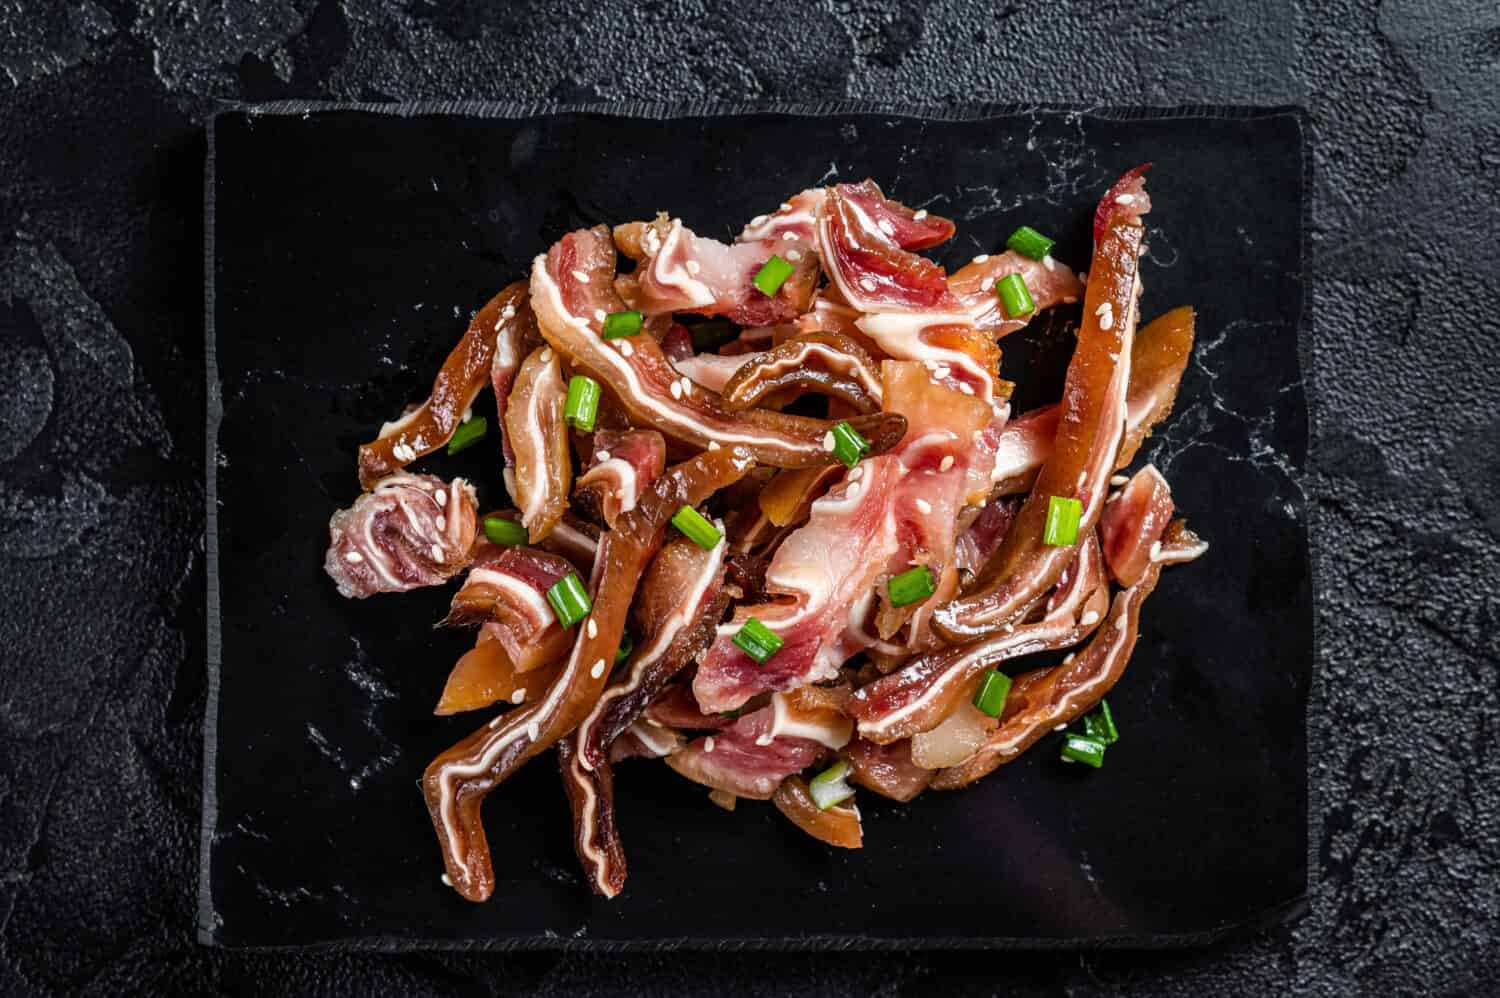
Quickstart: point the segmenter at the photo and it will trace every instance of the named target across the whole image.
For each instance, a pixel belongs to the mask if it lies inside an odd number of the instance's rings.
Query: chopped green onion
[[[494,544],[505,546],[513,546],[523,544],[528,540],[528,533],[525,527],[516,520],[495,516],[485,517],[484,524],[485,536]]]
[[[1074,544],[1077,540],[1082,510],[1081,502],[1075,498],[1052,496],[1049,499],[1048,512],[1044,532],[1044,544],[1051,546],[1066,546]]]
[[[1101,700],[1097,709],[1085,717],[1085,732],[1088,737],[1096,739],[1106,745],[1111,745],[1119,740],[1119,734],[1110,709],[1106,701]]]
[[[987,715],[997,718],[1002,715],[1007,697],[1012,684],[1010,677],[992,669],[987,671],[981,684],[973,699],[974,706]]]
[[[768,297],[776,295],[785,281],[794,271],[794,265],[778,255],[773,254],[760,269],[753,278],[753,285]]]
[[[618,665],[627,660],[634,648],[633,638],[629,632],[625,631],[622,635],[621,640],[615,655],[615,664]]]
[[[836,457],[847,466],[853,468],[870,448],[870,443],[847,422],[841,421],[831,429],[832,450]]]
[[[670,523],[704,550],[712,550],[722,539],[722,533],[713,523],[705,518],[692,507],[684,505],[671,518]]]
[[[715,319],[694,324],[688,327],[695,350],[701,352],[716,352],[719,348],[738,337],[740,332],[739,327],[725,319]]]
[[[1023,225],[1016,229],[1007,239],[1007,248],[1034,260],[1041,260],[1050,254],[1055,242],[1028,226]]]
[[[571,573],[552,585],[546,592],[546,598],[564,629],[571,627],[586,617],[591,608],[591,601],[577,573]]]
[[[641,312],[636,310],[609,313],[603,321],[601,334],[604,339],[613,339],[631,337],[640,333],[643,325],[643,317]]]
[[[460,424],[455,430],[447,445],[447,454],[451,456],[469,448],[487,435],[487,420],[482,416],[469,419]]]
[[[888,592],[891,605],[895,607],[902,607],[925,600],[935,592],[935,585],[931,571],[925,566],[917,566],[895,576],[888,582]]]
[[[590,433],[594,428],[601,391],[599,384],[592,379],[581,375],[574,375],[569,382],[565,410],[565,420],[580,430]]]
[[[760,664],[764,664],[781,649],[784,643],[783,639],[753,617],[748,619],[732,639],[732,643]]]
[[[812,778],[809,784],[809,792],[814,802],[819,809],[824,811],[854,796],[855,790],[846,782],[851,768],[847,760],[840,759],[830,767]]]
[[[996,285],[996,290],[1000,298],[1003,313],[1007,319],[1016,319],[1031,314],[1036,306],[1023,278],[1018,274],[1010,274],[999,280]]]
[[[1093,737],[1077,735],[1067,735],[1061,750],[1061,758],[1065,761],[1081,762],[1096,769],[1102,767],[1106,745]]]

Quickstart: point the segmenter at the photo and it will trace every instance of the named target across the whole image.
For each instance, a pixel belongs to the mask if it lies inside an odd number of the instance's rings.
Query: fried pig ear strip
[[[932,771],[919,766],[913,761],[910,740],[901,740],[888,745],[880,745],[857,736],[842,752],[851,765],[850,780],[893,800],[908,802],[925,790],[932,778]]]
[[[754,465],[749,452],[738,448],[706,452],[668,470],[642,498],[636,509],[622,516],[616,527],[601,538],[594,574],[591,614],[577,625],[574,647],[559,676],[545,696],[498,717],[437,757],[424,772],[423,793],[440,842],[449,879],[462,896],[473,901],[485,900],[493,891],[493,869],[479,811],[484,798],[528,760],[569,733],[588,715],[606,684],[638,580],[661,545],[671,517],[685,505],[697,506],[717,491],[739,479]]]
[[[372,490],[361,495],[349,509],[335,512],[329,522],[330,542],[323,566],[343,597],[360,599],[382,592],[399,592],[443,583],[467,566],[476,535],[477,509],[473,487],[460,477],[449,484],[434,476],[397,472],[375,483]]]
[[[448,626],[493,625],[491,633],[498,639],[515,672],[529,672],[565,655],[571,644],[571,636],[559,623],[545,596],[548,589],[575,570],[571,563],[559,555],[522,547],[508,547],[486,544],[479,549],[463,585],[452,599],[449,613],[442,623]]]
[[[500,701],[520,704],[545,692],[560,671],[561,661],[525,672],[518,672],[506,653],[500,640],[498,624],[485,624],[480,628],[475,646],[458,660],[449,675],[434,714],[447,715],[478,709]]]
[[[667,683],[711,638],[730,596],[722,587],[727,546],[722,538],[711,552],[684,538],[665,545],[644,577],[632,615],[641,638],[622,675],[612,682],[582,724],[559,743],[559,763],[573,814],[575,850],[593,891],[611,898],[621,891],[628,871],[615,817],[611,751]],[[682,747],[675,734],[666,728],[642,725],[633,734],[646,750],[661,757]]]
[[[594,512],[611,527],[620,515],[633,509],[641,494],[662,472],[665,466],[666,450],[664,439],[653,430],[620,432],[602,429],[593,434],[594,462],[578,479],[574,494],[585,510]]]
[[[880,372],[868,354],[848,336],[829,332],[813,332],[796,336],[761,354],[751,355],[748,361],[737,368],[722,389],[725,404],[731,409],[740,410],[758,405],[770,395],[782,400],[803,392],[815,392],[843,400],[862,414],[874,413],[881,408],[882,389]]]
[[[478,311],[435,378],[429,398],[397,419],[383,425],[377,439],[359,447],[358,462],[360,484],[367,489],[384,476],[445,445],[464,418],[465,414],[489,378],[499,329],[516,320],[517,309],[524,304],[526,284],[519,281],[505,288]]]
[[[775,807],[797,827],[819,841],[840,848],[857,849],[862,847],[862,829],[859,810],[852,800],[826,809],[819,808],[813,799],[807,783],[798,776],[790,776],[781,783],[772,798]]]
[[[900,670],[859,689],[852,698],[850,707],[862,738],[883,746],[934,728],[970,695],[983,672],[1010,658],[1075,645],[1098,626],[1108,591],[1104,589],[1099,544],[1092,536],[1080,547],[1075,561],[1060,584],[1046,615],[1037,623],[1020,625],[969,645],[950,647],[921,656]]]
[[[572,471],[567,424],[564,418],[567,390],[560,363],[554,351],[544,346],[533,351],[523,363],[516,377],[505,417],[510,442],[515,454],[514,479],[517,503],[530,540],[536,543],[548,535],[567,508]]]
[[[532,300],[543,336],[578,368],[608,387],[637,426],[654,428],[671,439],[696,448],[745,447],[759,463],[777,467],[801,467],[833,463],[831,422],[764,410],[731,411],[718,396],[679,374],[648,335],[605,340],[601,336],[603,317],[625,307],[612,285],[615,263],[614,247],[604,227],[571,232],[534,262],[531,281]],[[894,414],[879,413],[848,420],[877,453],[893,445],[905,432],[905,420]]]
[[[931,786],[942,791],[967,785],[1011,761],[1057,725],[1069,723],[1093,708],[1121,677],[1137,639],[1140,607],[1157,583],[1163,563],[1152,562],[1138,583],[1117,593],[1105,622],[1082,652],[1067,657],[1061,665],[1028,672],[1014,678],[998,728],[969,760],[936,773]],[[1184,528],[1179,520],[1169,527],[1167,544],[1173,544]]]
[[[1158,560],[1162,548],[1161,537],[1171,518],[1174,507],[1169,484],[1152,465],[1147,465],[1133,476],[1118,493],[1112,494],[1100,519],[1099,530],[1106,562],[1110,572],[1121,585],[1129,586],[1139,581],[1151,561]]]
[[[521,363],[542,341],[529,301],[529,288],[526,281],[520,281],[521,298],[509,316],[503,308],[500,316],[501,322],[496,331],[494,355],[490,370],[490,380],[496,404],[497,423],[505,465],[503,476],[507,489],[514,499],[517,489],[514,475],[515,455],[507,429],[506,418],[511,390]]]
[[[1068,368],[1055,446],[995,559],[983,587],[940,608],[934,615],[936,629],[955,643],[994,632],[1026,612],[1054,583],[1075,554],[1077,545],[1047,545],[1042,542],[1051,497],[1077,498],[1082,506],[1078,537],[1090,536],[1100,514],[1124,433],[1131,353],[1137,313],[1139,251],[1144,232],[1138,211],[1115,210],[1096,245],[1077,345]],[[1106,198],[1132,197],[1118,208],[1145,203],[1145,195],[1116,190]]]

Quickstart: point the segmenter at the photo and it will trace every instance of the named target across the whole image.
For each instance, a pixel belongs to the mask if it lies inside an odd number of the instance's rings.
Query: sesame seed
[[[548,349],[544,349],[540,355],[541,362],[546,363],[550,363],[553,358],[553,352],[549,347]]]
[[[1161,561],[1162,546],[1160,541],[1155,541],[1152,545],[1149,551],[1149,559],[1153,562]]]
[[[448,874],[445,871],[440,877],[441,882],[447,886],[452,887],[453,885],[452,881]]]
[[[605,659],[599,658],[590,670],[591,677],[597,679],[603,676],[605,671]]]
[[[1014,632],[1015,626],[1012,622],[1005,624],[1003,629],[1006,633],[1010,633]]]
[[[1099,306],[1095,313],[1099,317],[1101,329],[1108,330],[1112,328],[1114,319],[1113,315],[1112,306],[1108,301]]]
[[[835,439],[833,433],[830,431],[824,434],[822,445],[824,450],[830,452],[835,449]]]
[[[1044,268],[1050,272],[1055,270],[1055,259],[1048,254],[1043,257],[1042,261]]]
[[[605,450],[600,450],[596,456],[597,461],[602,463],[611,459],[611,455],[609,451]]]
[[[1124,485],[1129,482],[1129,477],[1121,474],[1117,474],[1110,477],[1109,484],[1116,487]]]
[[[1080,623],[1084,626],[1089,626],[1097,622],[1099,618],[1098,612],[1093,610],[1089,610],[1082,616]]]
[[[751,226],[759,226],[764,224],[767,220],[767,216],[763,214],[754,217],[751,221]]]
[[[802,255],[800,251],[794,248],[795,249],[788,249],[785,254],[785,258],[789,261],[794,262],[799,261]]]
[[[952,468],[954,464],[954,459],[952,455],[948,455],[943,457],[939,465],[939,470],[942,472],[946,472]]]
[[[513,304],[507,304],[501,312],[501,319],[508,320],[512,318],[516,315],[516,310]]]
[[[958,386],[959,391],[964,394],[972,396],[975,393],[973,387],[966,383],[961,382]]]
[[[685,266],[690,275],[698,275],[701,270],[701,265],[695,260],[687,260]]]
[[[1123,493],[1118,491],[1109,494],[1106,500],[1106,504],[1111,503],[1119,499]]]
[[[503,720],[505,715],[498,715],[489,722],[488,727],[491,729],[498,727]]]
[[[1063,663],[1065,665],[1069,664],[1076,659],[1076,653],[1070,653],[1064,658]]]
[[[607,313],[602,309],[596,309],[594,312],[594,316],[596,320],[602,323],[607,317]]]
[[[436,529],[440,532],[446,531],[446,520],[444,516],[440,515],[436,517],[435,522]]]
[[[916,499],[914,504],[919,511],[924,514],[929,514],[933,511],[930,503],[923,499],[919,498]]]
[[[914,221],[920,221],[924,219],[929,215],[928,210],[922,209],[914,213],[912,217]]]
[[[435,501],[441,506],[446,504],[447,500],[446,490],[440,489],[435,492],[434,497]]]
[[[1133,194],[1126,193],[1119,195],[1115,198],[1116,203],[1124,205],[1128,205],[1134,202],[1135,198]]]
[[[351,550],[345,555],[345,559],[347,562],[356,564],[361,562],[364,560],[363,556],[360,552]]]
[[[576,270],[571,271],[571,276],[577,281],[581,283],[588,283],[588,275],[583,271],[575,269]]]
[[[519,705],[526,700],[527,690],[523,687],[519,687],[511,693],[509,700],[514,704]]]
[[[759,746],[766,746],[771,744],[774,739],[772,735],[768,734],[764,734],[756,738],[755,744]]]
[[[1059,732],[1065,730],[1067,726],[1066,722],[1061,722],[1054,726],[1054,731]]]
[[[782,233],[782,239],[786,241],[794,241],[798,238],[795,232],[791,231],[786,231]]]
[[[693,383],[687,376],[682,376],[680,382],[684,394],[691,394]]]
[[[682,387],[680,383],[681,382],[673,381],[670,386],[669,390],[674,399],[681,399],[682,395]]]
[[[982,264],[988,261],[990,257],[988,254],[980,254],[973,258],[972,262],[976,264]]]
[[[620,345],[620,351],[623,356],[628,357],[632,356],[633,352],[633,347],[628,341],[623,339],[619,341]]]
[[[539,738],[539,725],[537,721],[533,720],[527,725],[527,735],[530,740],[535,741]]]
[[[951,373],[951,368],[940,364],[932,370],[933,377],[939,380],[946,379]]]
[[[711,440],[708,444],[708,450],[712,451],[716,451],[720,449],[720,444],[716,441]]]
[[[1122,613],[1115,619],[1115,628],[1122,631],[1126,629],[1128,621],[1126,613]]]
[[[444,552],[442,547],[437,544],[433,544],[430,550],[433,560],[438,561],[443,561],[444,557]]]
[[[788,202],[785,201],[780,204],[780,209],[783,211],[789,211],[792,209],[792,205]]]
[[[587,623],[587,628],[588,637],[592,639],[597,637],[597,625],[594,619],[590,617]]]
[[[705,753],[713,753],[715,746],[715,740],[711,735],[705,739],[704,746]]]
[[[872,292],[876,290],[877,285],[873,278],[867,276],[860,279],[860,285],[865,291]]]

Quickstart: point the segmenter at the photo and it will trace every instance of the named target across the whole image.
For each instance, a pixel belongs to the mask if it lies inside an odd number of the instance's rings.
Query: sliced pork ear
[[[501,624],[488,623],[481,626],[474,648],[461,657],[450,673],[434,713],[438,715],[448,715],[482,708],[497,703],[521,704],[542,694],[556,677],[562,663],[556,659],[525,672],[518,672],[506,653],[500,637]]]
[[[692,355],[686,358],[672,360],[673,367],[682,375],[686,376],[698,386],[721,394],[741,367],[765,357],[765,351],[754,351],[731,355],[708,353]]]
[[[464,583],[453,598],[449,613],[443,623],[450,626],[494,624],[493,635],[500,643],[516,672],[527,672],[553,662],[565,655],[572,642],[570,634],[559,624],[546,598],[547,589],[575,571],[571,563],[557,555],[529,548],[481,545]]]
[[[1055,445],[994,561],[994,571],[981,588],[936,611],[936,626],[949,641],[961,641],[997,631],[1026,613],[1055,582],[1076,553],[1076,545],[1046,545],[1041,541],[1052,497],[1076,498],[1082,505],[1079,537],[1089,537],[1099,516],[1124,434],[1127,392],[1139,294],[1138,261],[1144,229],[1137,211],[1116,211],[1096,244],[1084,308],[1084,320],[1067,374]]]
[[[671,516],[685,505],[697,506],[746,473],[754,463],[747,451],[729,449],[701,454],[666,471],[632,512],[628,513],[602,538],[591,583],[592,606],[588,617],[577,626],[573,648],[559,675],[546,694],[499,717],[438,756],[424,771],[422,787],[451,882],[463,898],[482,901],[494,890],[493,869],[479,809],[489,793],[528,760],[569,734],[590,712],[606,684],[609,669],[624,632],[628,610],[641,575],[661,545]]]
[[[611,527],[620,515],[633,509],[639,497],[664,470],[666,458],[665,442],[659,433],[650,430],[617,432],[608,430],[599,430],[593,434],[594,453],[591,466],[579,477],[575,490],[575,497],[585,509],[596,514]]]
[[[826,844],[841,848],[857,849],[862,847],[862,828],[858,809],[852,800],[826,809],[819,808],[813,799],[808,784],[799,777],[790,776],[780,784],[772,799],[777,809],[802,831]]]
[[[516,499],[521,511],[521,519],[532,541],[539,541],[548,535],[567,509],[572,470],[567,426],[564,418],[567,390],[559,359],[553,350],[544,346],[532,352],[523,363],[516,377],[506,413],[507,432],[515,454]]]
[[[1058,725],[1070,723],[1094,707],[1121,677],[1137,639],[1140,607],[1158,581],[1162,564],[1152,562],[1136,584],[1118,593],[1103,623],[1083,651],[1068,656],[1060,665],[1024,673],[1013,680],[999,724],[975,754],[963,763],[938,771],[931,785],[936,789],[955,789],[973,782],[1014,758]]]
[[[706,786],[751,799],[770,799],[783,778],[802,771],[848,743],[853,725],[838,710],[827,695],[803,690],[790,694],[774,694],[770,705],[740,717],[728,728],[700,738],[667,758],[668,765],[685,777]]]
[[[818,223],[818,248],[831,280],[847,303],[862,312],[958,311],[957,304],[949,293],[943,269],[934,262],[909,251],[898,240],[897,221],[878,187],[868,180],[858,184],[843,184],[830,187]],[[910,224],[938,227],[932,215]],[[940,242],[953,230],[948,222],[945,233],[927,246]],[[919,249],[908,237],[906,245]]]
[[[504,289],[479,310],[435,377],[429,398],[397,419],[383,425],[377,439],[359,447],[358,463],[360,484],[367,489],[383,477],[446,445],[489,377],[499,331],[516,322],[518,310],[524,307],[526,282],[518,282]]]
[[[514,477],[515,453],[508,433],[506,419],[511,391],[517,373],[523,360],[541,345],[541,337],[529,300],[529,290],[526,280],[510,287],[520,287],[520,299],[514,303],[514,312],[508,317],[504,308],[500,313],[500,324],[496,331],[494,354],[489,376],[497,408],[497,429],[500,435],[505,467],[504,476],[507,488],[515,499]]]
[[[814,332],[795,336],[739,365],[722,388],[725,404],[737,410],[759,405],[770,396],[785,401],[804,392],[813,392],[841,399],[858,412],[868,414],[881,409],[881,383],[878,369],[867,353],[851,338],[836,333]]]
[[[463,478],[448,483],[434,476],[397,472],[376,482],[372,489],[359,497],[349,509],[335,512],[329,522],[330,542],[323,567],[345,598],[364,598],[382,592],[399,592],[443,583],[467,566],[476,533],[477,514],[474,490]]]
[[[613,288],[614,247],[603,227],[570,233],[533,263],[532,300],[544,337],[577,367],[609,388],[637,426],[654,428],[668,438],[695,448],[744,446],[760,463],[778,467],[799,467],[829,464],[835,460],[829,445],[833,423],[764,410],[731,411],[718,395],[693,384],[672,367],[653,338],[638,336],[605,341],[600,335],[604,316],[625,306]],[[899,415],[882,413],[850,419],[851,425],[872,444],[873,453],[888,449],[906,430]]]
[[[1127,466],[1150,431],[1170,413],[1193,346],[1195,319],[1192,307],[1180,307],[1159,316],[1137,332],[1131,354],[1131,372],[1127,400],[1126,432],[1116,462],[1116,468]]]
[[[1001,353],[990,336],[967,323],[962,316],[927,313],[881,313],[858,319],[858,329],[878,346],[880,351],[894,359],[920,362],[926,367],[935,382],[988,405],[1002,404],[1009,396],[1011,387],[997,376]]]
[[[843,756],[849,761],[851,768],[850,780],[893,800],[909,802],[926,789],[933,776],[932,771],[916,765],[912,758],[910,740],[902,740],[886,745],[881,745],[856,736],[843,751]]]
[[[977,257],[948,277],[948,289],[971,324],[991,338],[999,339],[1026,326],[1036,315],[1056,305],[1075,302],[1083,295],[1084,285],[1069,267],[1048,257],[1040,261],[1029,259],[1011,250],[997,255]],[[996,289],[997,282],[1012,274],[1021,276],[1034,302],[1034,310],[1015,319],[1007,317],[1001,309]]]
[[[1162,546],[1161,537],[1171,518],[1174,507],[1169,484],[1152,465],[1147,465],[1126,482],[1119,492],[1107,501],[1099,526],[1106,562],[1112,575],[1123,586],[1133,585],[1141,579],[1152,560],[1159,560]]]

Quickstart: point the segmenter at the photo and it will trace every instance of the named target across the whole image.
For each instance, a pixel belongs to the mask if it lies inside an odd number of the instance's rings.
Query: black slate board
[[[222,398],[222,421],[210,429],[210,672],[200,937],[231,945],[519,946],[728,945],[1166,945],[1193,942],[1296,910],[1306,883],[1304,709],[1311,667],[1310,593],[1298,473],[1305,456],[1306,417],[1298,365],[1303,174],[1300,120],[1291,112],[1170,114],[968,111],[921,119],[834,107],[820,113],[639,118],[589,112],[526,118],[474,106],[455,113],[384,115],[354,110],[224,113],[211,136],[210,390]],[[872,175],[893,195],[957,218],[960,236],[938,256],[950,264],[994,247],[1020,221],[1060,236],[1059,256],[1086,266],[1091,205],[1119,171],[1153,159],[1146,315],[1189,301],[1199,309],[1199,346],[1171,422],[1146,451],[1173,479],[1179,506],[1215,547],[1199,565],[1168,573],[1149,605],[1135,663],[1111,698],[1126,733],[1099,774],[1061,766],[1050,743],[968,792],[929,795],[906,807],[866,802],[866,849],[833,855],[754,804],[727,816],[662,766],[625,765],[618,782],[632,880],[614,903],[592,898],[573,869],[563,797],[548,763],[536,763],[490,799],[485,818],[498,859],[496,899],[471,907],[440,884],[437,849],[414,783],[427,759],[475,725],[428,714],[464,637],[432,632],[447,591],[342,602],[320,571],[326,516],[357,494],[352,453],[371,428],[420,395],[471,311],[565,229],[671,209],[702,231],[723,236],[802,185]],[[1061,318],[1007,344],[1006,374],[1023,382],[1022,407],[1054,391],[1067,348]],[[491,459],[479,448],[457,461],[428,460],[424,468],[478,476],[498,496]]]

